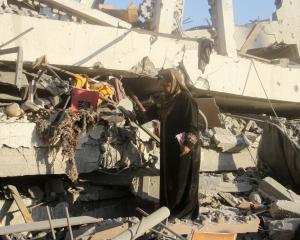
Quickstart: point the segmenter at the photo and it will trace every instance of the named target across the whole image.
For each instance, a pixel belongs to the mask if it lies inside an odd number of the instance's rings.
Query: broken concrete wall
[[[128,129],[119,123],[119,127],[113,126],[108,130],[99,125],[82,135],[77,146],[76,158],[78,173],[86,173],[91,172],[99,168],[108,169],[118,168],[119,169],[130,166],[140,166],[149,161],[155,164],[159,159],[159,149],[149,141],[149,137],[143,136],[143,140],[139,139],[135,142],[134,134],[133,130]],[[0,132],[2,133],[0,139],[0,158],[1,164],[0,173],[0,177],[8,177],[30,175],[65,174],[70,167],[70,163],[60,150],[53,150],[47,143],[43,142],[37,134],[35,123],[27,122],[2,122],[0,124]],[[109,135],[109,138],[103,140],[103,134]],[[146,134],[138,132],[139,137]],[[153,161],[153,157],[158,160]]]
[[[24,56],[24,61],[33,61],[39,56],[46,54],[49,62],[50,63],[62,65],[71,65],[91,67],[97,62],[101,62],[103,66],[111,69],[128,70],[146,56],[149,56],[151,60],[155,62],[155,66],[159,68],[163,66],[168,67],[175,65],[182,60],[184,52],[185,45],[195,45],[194,48],[197,49],[197,42],[193,41],[176,41],[176,39],[171,39],[150,34],[146,32],[133,30],[127,30],[115,28],[73,23],[46,19],[36,19],[36,18],[5,14],[1,16],[0,23],[5,23],[1,29],[0,46],[25,31],[33,27],[31,31],[4,47],[11,47],[15,45],[21,45],[25,47]],[[47,36],[51,31],[51,40]],[[13,56],[8,56],[10,60],[14,60]],[[166,49],[162,55],[161,49]],[[44,41],[40,38],[45,35]]]
[[[201,89],[257,98],[266,99],[266,95],[260,85],[259,79],[253,66],[251,60],[241,58],[237,61],[227,57],[213,54],[204,74],[198,68],[198,42],[194,40],[178,40],[149,33],[132,30],[126,30],[108,27],[75,24],[66,22],[5,14],[0,16],[0,22],[5,23],[1,29],[0,46],[32,27],[34,28],[5,47],[10,47],[22,45],[24,50],[24,60],[33,61],[40,55],[46,54],[50,63],[65,65],[73,65],[90,67],[99,61],[106,67],[113,69],[129,70],[147,55],[157,68],[164,68],[176,66],[183,61],[189,75],[195,86]],[[254,62],[268,95],[270,99],[289,102],[300,102],[300,97],[297,93],[298,87],[296,83],[300,70],[296,68],[286,68],[258,62]],[[9,60],[14,60],[14,56],[6,55],[4,59]],[[51,39],[47,36],[51,32]]]

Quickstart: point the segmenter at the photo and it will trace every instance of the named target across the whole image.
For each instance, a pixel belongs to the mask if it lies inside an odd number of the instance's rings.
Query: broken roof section
[[[116,18],[110,15],[103,12],[88,8],[88,7],[80,3],[74,1],[62,0],[42,0],[40,1],[50,6],[52,6],[62,10],[66,12],[79,17],[80,18],[89,22],[101,25],[108,26],[120,27],[128,29],[130,29],[132,25],[118,18]]]

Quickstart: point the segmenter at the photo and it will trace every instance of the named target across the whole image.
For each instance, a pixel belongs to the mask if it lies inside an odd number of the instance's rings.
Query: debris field
[[[286,0],[276,1],[276,19],[255,22],[244,26],[234,26],[232,0],[209,1],[212,26],[182,30],[184,0],[142,1],[139,7],[131,3],[127,9],[117,9],[103,1],[43,0],[0,0],[0,28],[13,22],[23,21],[20,33],[16,31],[14,38],[6,39],[14,30],[0,30],[0,238],[16,240],[35,239],[103,239],[126,240],[140,239],[243,240],[295,240],[300,238],[300,130],[298,88],[300,73],[298,47],[300,43],[299,22],[287,16],[290,8]],[[138,123],[136,113],[141,107],[147,109],[158,102],[163,93],[157,78],[158,70],[169,67],[177,67],[200,110],[207,120],[208,128],[199,133],[201,152],[199,179],[199,217],[194,221],[186,219],[171,219],[169,208],[159,206],[160,192],[160,122],[155,120],[142,124]],[[34,30],[47,28],[58,29],[52,42]],[[262,32],[271,28],[270,24],[282,38],[281,43],[272,41]],[[76,58],[76,43],[67,42],[76,33],[83,46],[78,55],[88,49],[82,56]],[[65,36],[55,45],[59,31],[65,31]],[[290,5],[300,10],[299,2],[290,1]],[[110,39],[114,35],[118,37],[107,44],[103,39]],[[98,30],[104,37],[96,43]],[[162,51],[169,45],[171,49],[163,56]],[[247,79],[243,85],[238,84],[245,75]],[[148,45],[156,50],[147,54]],[[290,30],[285,24],[298,27]],[[42,43],[34,48],[36,41]]]

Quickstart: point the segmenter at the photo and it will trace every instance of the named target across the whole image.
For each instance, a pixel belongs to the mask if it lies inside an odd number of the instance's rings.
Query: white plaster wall
[[[276,42],[283,42],[289,44],[297,44],[300,50],[300,26],[299,21],[294,23],[291,25],[285,25],[280,21],[271,21],[262,23],[264,28],[258,35],[255,41],[250,45],[250,49],[266,47]],[[241,26],[236,27],[235,35],[235,39],[237,44],[237,49],[240,49],[245,41],[249,33],[253,27],[250,23],[249,25]]]
[[[208,80],[210,86],[210,90],[214,91],[223,92],[246,96],[266,99],[266,96],[260,83],[260,82],[253,65],[250,70],[251,60],[242,58],[236,60],[218,55],[212,55],[210,64],[208,65],[203,77]],[[255,65],[257,69],[260,78],[269,98],[284,101],[297,102],[299,101],[300,81],[300,68],[284,68],[282,67],[255,61]],[[247,76],[249,71],[249,76]]]
[[[161,36],[157,37],[153,34],[141,33],[109,27],[96,26],[85,24],[80,24],[6,14],[2,14],[0,18],[0,46],[33,26],[35,29],[5,47],[23,46],[24,52],[24,60],[33,61],[41,55],[46,54],[50,63],[65,65],[78,65],[88,67],[99,61],[107,68],[123,70],[128,70],[145,56],[149,56],[157,68],[177,66],[182,60],[192,80],[196,83],[198,78],[202,77],[208,80],[211,91],[224,92],[234,94],[241,94],[251,97],[266,98],[253,68],[250,73],[247,81],[247,76],[251,61],[243,58],[232,58],[213,54],[204,74],[198,69],[198,42],[191,40],[177,40]],[[294,68],[287,68],[256,62],[257,68],[270,99],[294,102],[300,102],[300,97],[298,93],[300,77],[300,69]],[[6,55],[1,58],[14,61],[15,55]],[[197,83],[198,88],[202,88],[201,84]],[[245,92],[243,91],[246,82]]]
[[[24,60],[31,61],[46,53],[49,63],[65,65],[73,65],[90,67],[97,62],[101,62],[104,67],[123,70],[128,70],[134,65],[138,63],[143,57],[148,56],[154,57],[153,61],[160,67],[156,62],[165,63],[164,59],[172,59],[174,62],[174,53],[178,48],[182,50],[184,42],[158,37],[152,45],[150,41],[156,38],[148,34],[142,34],[129,30],[85,24],[79,24],[46,19],[42,19],[6,14],[0,16],[0,46],[25,31],[33,27],[34,29],[8,45],[5,48],[17,46],[23,46],[24,52]],[[16,56],[12,55],[8,55],[1,58],[15,60]]]

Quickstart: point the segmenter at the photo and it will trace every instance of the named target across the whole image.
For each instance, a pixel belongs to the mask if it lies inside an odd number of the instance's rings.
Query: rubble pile
[[[84,234],[95,237],[125,231],[139,221],[129,218],[117,219],[117,217],[137,216],[136,207],[142,205],[152,211],[159,202],[159,148],[155,138],[149,132],[155,133],[154,124],[150,122],[142,127],[135,123],[130,113],[134,108],[136,103],[131,101],[121,83],[115,76],[105,76],[96,81],[92,76],[75,74],[61,69],[55,71],[50,64],[47,69],[43,68],[29,72],[28,92],[22,101],[14,101],[9,97],[2,99],[1,122],[11,129],[10,124],[25,126],[30,123],[31,128],[22,133],[10,130],[9,134],[14,134],[20,139],[13,144],[4,137],[0,138],[3,149],[8,152],[18,148],[18,154],[27,157],[27,150],[37,152],[29,158],[34,161],[48,161],[49,165],[42,175],[55,173],[58,164],[60,172],[69,178],[59,178],[55,175],[45,177],[37,184],[27,176],[26,185],[18,183],[18,177],[2,182],[4,197],[1,204],[5,205],[8,199],[21,199],[24,206],[23,211],[18,204],[8,209],[5,215],[5,225],[23,222],[24,209],[30,209],[29,216],[38,222],[49,218],[45,206],[51,206],[53,219],[65,217],[65,207],[74,218],[84,215],[99,218],[106,218],[95,225],[76,228],[72,233],[77,235]],[[264,134],[261,119],[272,119],[260,116],[260,120],[226,113],[219,113],[219,122],[214,124],[208,123],[210,127],[199,135],[202,145],[202,150],[199,186],[200,217],[194,222],[177,219],[166,225],[182,236],[187,235],[212,233],[221,234],[230,233],[242,239],[272,239],[287,232],[293,237],[300,224],[298,204],[300,196],[283,186],[271,177],[267,177],[257,169],[257,153]],[[298,141],[298,121],[285,121],[286,131],[297,144]],[[157,227],[156,236],[175,237],[171,232],[165,232]],[[55,232],[69,239],[69,234],[63,226],[63,233]],[[88,170],[81,170],[89,163],[93,166]],[[11,192],[11,185],[21,193]],[[44,151],[44,157],[40,157],[40,151]],[[95,101],[94,94],[100,95]],[[28,175],[38,175],[42,173],[32,173]]]
[[[260,137],[263,132],[262,128],[257,125],[256,122],[251,120],[247,121],[230,116],[230,114],[226,114],[222,113],[224,114],[220,114],[220,127],[214,127],[207,130],[204,134],[200,136],[204,147],[208,147],[215,150],[223,152],[232,153],[237,153],[249,147],[257,148],[260,140]]]
[[[95,239],[133,240],[140,237],[146,239],[184,239],[293,240],[300,236],[300,179],[300,121],[276,117],[291,111],[297,113],[299,98],[295,97],[298,87],[295,83],[299,69],[294,65],[299,59],[294,42],[294,32],[282,32],[284,24],[294,26],[294,20],[285,22],[282,17],[272,23],[272,30],[277,28],[280,37],[293,36],[292,44],[272,42],[272,48],[260,46],[265,39],[260,36],[270,31],[269,23],[263,21],[248,25],[249,34],[238,50],[233,38],[235,29],[230,1],[208,1],[211,8],[212,26],[208,29],[215,43],[203,37],[190,38],[182,31],[184,0],[142,0],[139,9],[132,3],[125,9],[117,9],[101,1],[39,0],[0,0],[0,17],[14,24],[3,24],[4,32],[0,47],[0,55],[17,54],[17,60],[4,57],[0,64],[0,238],[11,239]],[[201,163],[199,175],[199,218],[194,221],[168,218],[170,213],[166,208],[158,208],[160,195],[160,176],[159,121],[154,121],[141,125],[136,122],[135,110],[141,107],[148,108],[162,95],[156,78],[159,68],[178,67],[199,107],[207,118],[208,129],[199,134],[201,145]],[[289,54],[275,54],[275,47],[290,49],[296,62],[291,61]],[[54,65],[48,63],[46,56],[33,60],[41,51],[47,53]],[[265,111],[276,116],[257,115]],[[264,90],[255,88],[258,80]],[[244,75],[245,86],[239,84]],[[289,1],[290,9],[296,1]],[[48,32],[53,33],[49,39]]]

